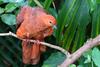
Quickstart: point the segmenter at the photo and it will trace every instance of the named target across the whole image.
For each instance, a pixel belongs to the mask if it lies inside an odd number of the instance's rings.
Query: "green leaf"
[[[12,3],[21,2],[25,0],[1,0],[5,3],[9,2]]]
[[[85,59],[84,63],[90,63],[91,61],[92,54],[92,50],[88,50],[87,52],[83,53],[83,55],[85,58]]]
[[[34,6],[37,4],[33,1],[35,0],[28,0],[28,4],[33,7]],[[37,0],[37,1],[38,1],[39,0]]]
[[[100,67],[100,50],[98,48],[94,48],[92,52],[92,59],[97,66]]]
[[[84,67],[84,65],[79,65],[76,67]]]
[[[72,64],[68,67],[76,67],[76,65],[74,64]]]
[[[0,5],[4,3],[2,2],[4,1],[0,0]]]
[[[21,2],[17,2],[17,5],[20,6],[24,6],[28,5],[28,1],[24,1],[26,2],[23,1]]]
[[[5,10],[7,12],[11,12],[15,10],[18,6],[14,3],[10,3],[6,5]]]
[[[17,67],[18,67],[16,63],[14,63],[14,61],[9,57],[11,56],[5,56],[8,54],[6,54],[2,51],[0,51],[0,54],[10,63],[14,66]],[[15,66],[15,65],[16,65],[17,66]]]
[[[53,0],[45,0],[44,5],[44,9],[48,10]]]
[[[12,14],[3,14],[1,17],[2,20],[5,24],[10,25],[15,25],[16,23],[16,16]]]
[[[57,53],[53,53],[44,63],[42,67],[57,67],[57,65],[61,64],[64,60],[65,59],[65,55],[61,54],[63,53],[58,52]]]
[[[56,18],[57,17],[57,13],[55,9],[51,8],[49,8],[48,12],[54,16]]]
[[[100,4],[100,0],[96,0],[96,3]]]
[[[91,37],[95,37],[100,34],[100,4],[99,4],[94,11],[92,15],[92,28]]]
[[[3,0],[0,0],[1,3]]]
[[[18,0],[15,2],[23,2],[25,0]]]
[[[75,50],[82,46],[84,42],[85,36],[86,31],[85,33],[85,31],[87,26],[89,23],[90,19],[89,12],[89,8],[87,4],[87,1],[86,0],[82,0],[81,3],[80,7],[77,13],[77,15],[80,15],[76,18],[78,23],[79,23],[78,26],[75,37],[74,46],[73,51],[75,48]],[[84,16],[85,16],[85,17],[84,18]]]
[[[97,5],[96,2],[96,0],[87,0],[88,2],[88,4],[90,7],[91,12],[94,11]]]
[[[37,0],[33,0],[37,5],[38,6],[42,8],[43,8],[43,7],[39,1]]]
[[[0,7],[0,13],[1,15],[4,11],[4,9]]]

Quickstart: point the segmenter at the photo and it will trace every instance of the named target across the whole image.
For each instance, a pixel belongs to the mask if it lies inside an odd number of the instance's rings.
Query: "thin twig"
[[[40,44],[53,48],[58,50],[65,54],[66,56],[69,55],[70,55],[66,50],[58,46],[54,45],[44,42],[40,42]],[[7,33],[0,33],[0,36],[12,36],[17,38],[21,40],[25,40],[27,39],[22,39],[20,38],[15,34],[11,32]],[[36,42],[36,40],[33,40],[31,39],[27,41],[33,42]]]
[[[64,49],[58,46],[53,45],[45,42],[40,42],[40,44],[53,48],[58,50],[65,54],[66,56],[69,55],[71,54]],[[37,42],[34,40],[28,40],[31,42]]]

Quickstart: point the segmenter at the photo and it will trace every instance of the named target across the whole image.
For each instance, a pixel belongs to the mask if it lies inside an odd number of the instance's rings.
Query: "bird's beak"
[[[51,26],[54,28],[52,29],[57,29],[57,26],[55,25]]]
[[[51,23],[51,25],[53,29],[57,29],[57,26]]]

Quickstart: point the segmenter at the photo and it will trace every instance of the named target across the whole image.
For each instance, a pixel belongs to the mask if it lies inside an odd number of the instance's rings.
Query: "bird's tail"
[[[40,59],[40,55],[41,53],[40,46],[42,45],[38,44],[33,43],[35,44],[31,43],[30,43],[26,41],[22,41],[22,47],[23,51],[22,49],[23,55],[23,63],[26,64],[33,64],[34,65],[38,63]]]

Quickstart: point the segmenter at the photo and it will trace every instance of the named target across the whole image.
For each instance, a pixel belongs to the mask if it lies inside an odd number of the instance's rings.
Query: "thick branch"
[[[96,37],[96,38],[88,40],[84,45],[75,52],[74,53],[69,56],[71,57],[66,58],[65,61],[58,67],[67,67],[78,59],[83,53],[92,48],[95,46],[100,45],[100,35]]]

